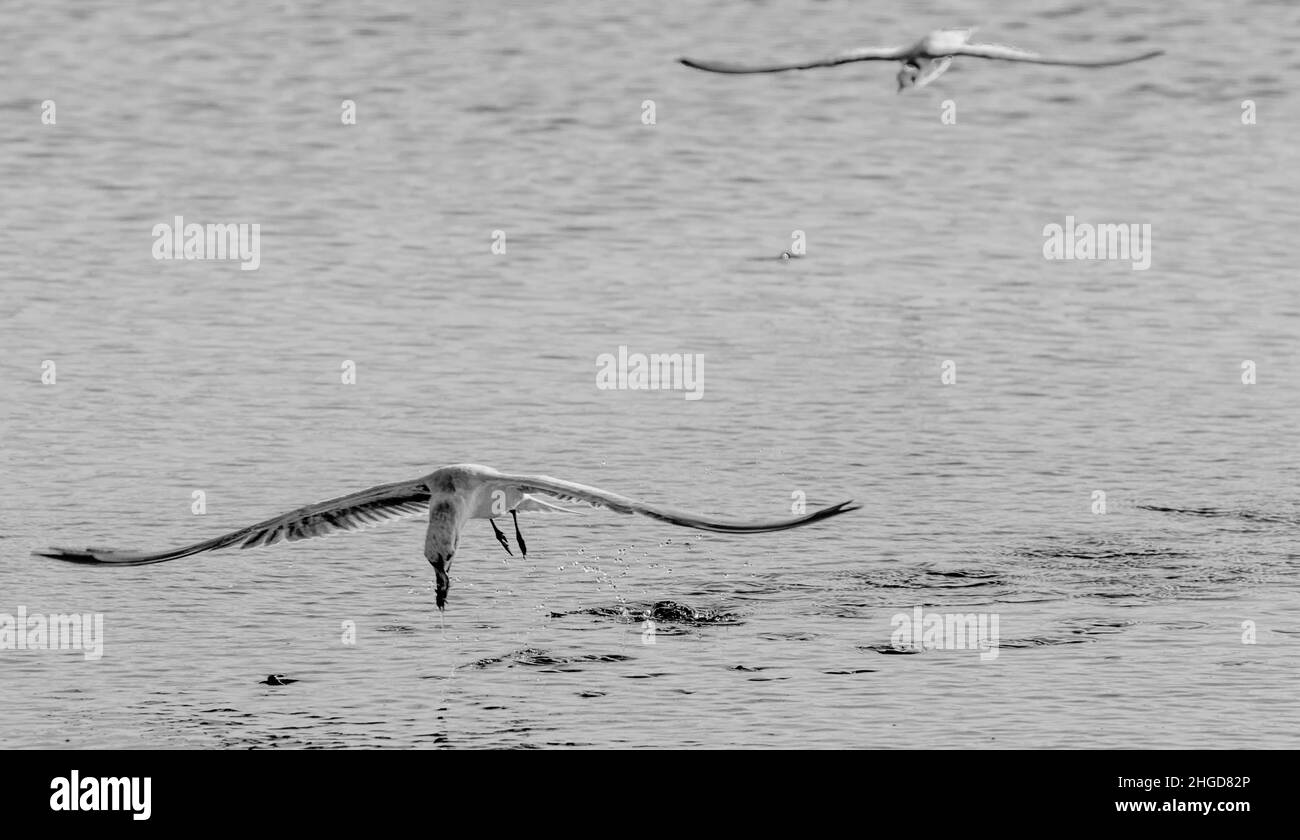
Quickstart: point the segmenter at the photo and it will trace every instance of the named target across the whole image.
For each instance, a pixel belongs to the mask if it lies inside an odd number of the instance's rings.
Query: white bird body
[[[964,56],[995,60],[1078,67],[1102,67],[1122,65],[1152,58],[1163,54],[1162,49],[1118,59],[1084,60],[1047,58],[1031,51],[997,44],[972,44],[969,39],[976,30],[972,29],[945,29],[932,31],[911,46],[897,47],[865,47],[822,59],[800,62],[747,65],[725,62],[699,61],[684,58],[680,61],[687,66],[716,73],[739,74],[768,73],[836,66],[861,61],[897,61],[903,63],[898,75],[899,92],[909,87],[922,88],[946,71],[954,57]]]
[[[442,467],[419,479],[379,486],[298,509],[251,526],[189,546],[156,553],[124,551],[102,548],[72,549],[54,548],[34,553],[39,556],[80,563],[114,565],[147,565],[227,548],[254,548],[363,528],[406,517],[428,513],[424,555],[437,575],[437,605],[443,608],[449,586],[448,572],[467,521],[523,512],[579,513],[539,498],[538,494],[626,514],[639,514],[684,527],[724,533],[759,533],[789,529],[857,509],[849,500],[798,517],[760,522],[731,521],[650,504],[589,486],[540,475],[508,474],[480,465],[460,464]],[[525,558],[527,552],[515,517],[516,539]],[[494,535],[509,553],[509,544],[493,522]]]
[[[910,57],[919,57],[934,58],[953,55],[959,52],[968,42],[975,29],[948,29],[932,31],[926,35],[912,47]]]

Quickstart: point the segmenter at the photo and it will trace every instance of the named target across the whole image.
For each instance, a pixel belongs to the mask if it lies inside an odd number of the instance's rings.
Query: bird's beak
[[[450,583],[449,575],[447,574],[445,561],[439,560],[433,564],[436,575],[436,606],[440,611],[444,610]]]

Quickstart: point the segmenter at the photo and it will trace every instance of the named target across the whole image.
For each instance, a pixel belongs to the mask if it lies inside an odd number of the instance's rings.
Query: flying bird
[[[225,548],[255,548],[349,531],[415,515],[429,514],[423,554],[436,572],[436,607],[444,609],[450,584],[449,571],[465,524],[469,519],[489,519],[496,540],[512,555],[508,541],[495,523],[495,517],[511,513],[516,541],[524,558],[527,550],[517,519],[518,512],[580,512],[540,499],[539,494],[564,502],[580,503],[625,514],[639,514],[675,525],[706,531],[740,534],[771,532],[798,527],[861,508],[848,500],[798,517],[760,521],[732,521],[650,504],[593,487],[540,475],[507,474],[485,466],[461,464],[442,467],[419,479],[376,486],[363,491],[310,505],[219,537],[168,551],[147,553],[98,548],[74,549],[54,548],[33,552],[38,556],[78,563],[131,566],[158,563]]]
[[[1049,59],[1036,53],[1004,45],[970,43],[969,39],[976,30],[972,29],[934,30],[912,46],[894,47],[866,47],[822,59],[795,63],[750,65],[722,62],[700,61],[684,58],[680,61],[687,66],[711,72],[735,74],[768,73],[836,66],[859,61],[898,61],[902,63],[897,76],[899,93],[908,88],[922,88],[946,71],[955,56],[967,56],[986,59],[1080,67],[1104,67],[1121,65],[1149,59],[1164,54],[1162,49],[1123,58],[1096,60]]]

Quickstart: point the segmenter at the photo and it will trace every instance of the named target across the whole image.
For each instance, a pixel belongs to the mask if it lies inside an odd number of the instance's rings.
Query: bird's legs
[[[489,523],[491,524],[495,537],[502,547],[513,557],[513,553],[511,550],[506,537],[495,524],[493,519],[489,517]],[[522,542],[521,543],[521,550],[524,550]]]
[[[517,519],[517,514],[515,509],[511,509],[510,513],[514,522],[515,528],[515,534],[516,540],[521,550],[521,554],[524,559],[526,559],[527,550],[525,542],[520,531]]]
[[[518,524],[517,513],[515,509],[510,510],[514,524],[515,530],[515,537],[521,551],[521,556],[526,559],[527,551],[526,543],[523,538]],[[511,550],[507,539],[503,532],[495,525],[494,519],[489,518],[489,522],[493,530],[495,537],[502,547],[513,557],[513,553]]]
[[[948,69],[952,62],[952,56],[943,56],[943,57],[925,60],[918,62],[918,75],[914,80],[914,86],[919,89],[931,83]]]

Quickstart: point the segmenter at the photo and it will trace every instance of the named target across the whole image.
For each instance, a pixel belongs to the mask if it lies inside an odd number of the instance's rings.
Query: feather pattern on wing
[[[377,486],[359,492],[313,504],[224,535],[185,547],[154,553],[127,551],[103,548],[70,549],[52,548],[35,552],[39,556],[81,563],[97,564],[142,565],[178,559],[203,552],[235,547],[242,549],[270,546],[282,541],[292,542],[347,531],[354,531],[410,516],[427,513],[430,493],[421,479]]]
[[[525,493],[541,493],[566,502],[578,502],[624,514],[638,514],[680,526],[722,533],[759,533],[785,530],[858,509],[850,500],[796,517],[761,521],[745,521],[729,520],[647,503],[589,486],[543,476],[513,475],[501,474],[488,480],[490,484],[505,487],[514,487]]]

